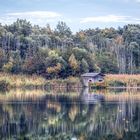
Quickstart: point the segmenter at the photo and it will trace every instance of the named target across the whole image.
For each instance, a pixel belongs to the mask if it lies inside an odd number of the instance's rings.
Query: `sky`
[[[50,24],[52,28],[55,28],[59,20],[60,21],[64,21],[71,29],[74,32],[80,31],[82,29],[97,28],[95,27],[101,28],[105,28],[112,27],[116,28],[119,26],[123,26],[127,24],[140,24],[140,0],[0,0],[0,23],[4,25],[5,24],[10,24],[14,22],[17,18],[22,19],[26,19],[32,23],[34,25],[47,26],[45,25]]]

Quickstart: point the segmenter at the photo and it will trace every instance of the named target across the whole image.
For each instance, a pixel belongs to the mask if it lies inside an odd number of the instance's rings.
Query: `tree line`
[[[88,72],[93,72],[114,73],[126,73],[131,74],[140,73],[140,25],[136,24],[130,24],[123,27],[118,27],[118,29],[112,28],[99,29],[99,28],[83,30],[75,33],[72,33],[71,29],[67,26],[65,22],[58,22],[58,23],[55,29],[51,29],[50,25],[48,23],[45,27],[41,27],[37,25],[33,25],[27,20],[18,19],[10,25],[4,25],[0,24],[0,71],[11,73],[15,73],[36,74],[44,76],[48,78],[56,78],[60,77],[65,78],[69,76],[79,76],[83,73]]]

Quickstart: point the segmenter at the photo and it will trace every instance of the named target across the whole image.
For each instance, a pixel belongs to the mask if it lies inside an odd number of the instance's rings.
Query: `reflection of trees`
[[[128,140],[133,138],[133,139],[137,138],[140,134],[140,128],[139,130],[140,122],[140,104],[130,101],[114,103],[108,103],[84,104],[77,98],[70,98],[61,96],[63,97],[57,97],[44,98],[40,100],[33,103],[8,104],[2,104],[0,107],[0,139],[13,138],[15,137],[20,139],[24,138],[33,139],[69,139],[72,137],[77,137],[82,140],[83,139],[89,139],[87,140],[93,139],[98,140],[103,139],[107,140],[108,139],[115,139],[113,140],[121,139]]]

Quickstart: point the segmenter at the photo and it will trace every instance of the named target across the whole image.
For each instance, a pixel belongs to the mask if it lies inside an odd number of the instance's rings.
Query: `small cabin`
[[[89,83],[93,83],[102,82],[104,81],[104,77],[105,75],[101,73],[86,73],[81,75],[82,81],[84,86],[87,87],[89,86]]]

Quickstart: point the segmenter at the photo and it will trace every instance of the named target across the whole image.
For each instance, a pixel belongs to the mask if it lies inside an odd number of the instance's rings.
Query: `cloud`
[[[30,12],[26,12],[12,13],[8,13],[5,15],[10,16],[21,18],[26,18],[30,17],[35,18],[52,18],[61,17],[61,15],[59,13],[47,11],[34,11]]]
[[[29,11],[25,12],[19,12],[11,13],[7,13],[3,15],[1,15],[0,22],[4,24],[10,24],[15,21],[18,19],[16,18],[22,19],[26,19],[30,21],[31,23],[36,24],[43,25],[43,26],[47,23],[58,21],[62,19],[63,18],[62,15],[56,12],[48,11]]]
[[[80,21],[80,23],[96,23],[94,22],[99,23],[133,23],[137,24],[140,23],[140,18],[135,18],[128,16],[124,16],[110,15],[105,15],[107,16],[102,16],[88,17],[82,18]]]

